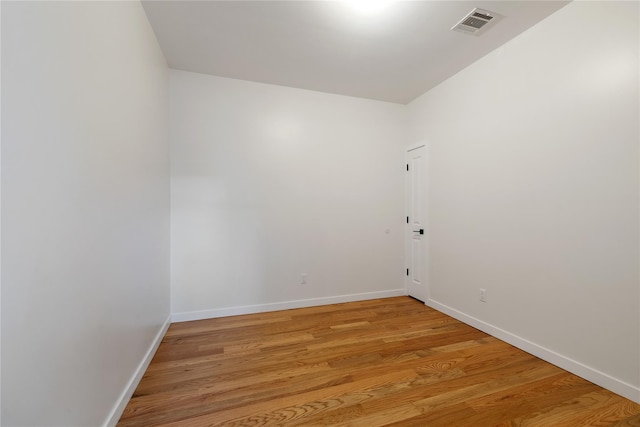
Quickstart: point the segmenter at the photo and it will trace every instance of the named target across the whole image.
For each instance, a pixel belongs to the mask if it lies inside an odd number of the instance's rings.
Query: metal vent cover
[[[503,17],[495,12],[491,12],[483,9],[475,8],[450,29],[452,30],[468,34],[480,35],[489,27]]]

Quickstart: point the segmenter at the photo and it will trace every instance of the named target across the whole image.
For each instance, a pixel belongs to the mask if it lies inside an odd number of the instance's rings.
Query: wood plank
[[[339,426],[475,426],[640,426],[640,406],[505,343],[407,297],[390,298],[172,324],[118,423],[121,427],[161,426]]]

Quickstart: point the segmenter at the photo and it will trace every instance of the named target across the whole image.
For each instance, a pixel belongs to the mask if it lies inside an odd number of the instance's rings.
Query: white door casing
[[[405,246],[405,260],[406,268],[405,285],[408,295],[424,302],[428,301],[427,267],[427,209],[426,186],[426,145],[417,145],[406,149],[406,191],[405,195],[406,205]]]

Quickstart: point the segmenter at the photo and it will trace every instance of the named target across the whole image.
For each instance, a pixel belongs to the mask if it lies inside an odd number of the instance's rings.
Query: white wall
[[[0,225],[0,426],[2,423],[2,398],[1,394],[2,386],[1,381],[2,351],[2,344],[1,333],[2,329],[1,302],[1,289],[2,287],[1,282],[2,274],[1,251],[1,244],[2,240],[1,233],[2,229]],[[2,165],[1,156],[2,148],[1,116],[2,118],[1,109],[1,83],[0,85],[0,223],[1,225],[2,210],[1,205],[2,207],[1,187]],[[2,45],[1,38],[2,33],[1,28],[2,17],[1,19],[2,2],[0,2],[0,47]],[[2,49],[0,48],[0,83],[2,79],[1,76],[1,72],[2,68],[1,65]]]
[[[636,400],[640,400],[639,196],[639,47],[638,2],[574,2],[413,102],[409,107],[409,142],[427,141],[430,150],[429,195],[430,304],[497,333]],[[479,287],[488,289],[488,303],[479,303]]]
[[[6,426],[28,425],[93,426],[105,423],[169,315],[169,208],[168,73],[166,64],[139,2],[2,2],[2,423]]]
[[[177,320],[353,299],[402,294],[403,282],[402,222],[403,214],[403,163],[405,110],[399,105],[171,70],[171,112],[172,284],[172,312]],[[299,285],[301,273],[308,273],[308,284]]]

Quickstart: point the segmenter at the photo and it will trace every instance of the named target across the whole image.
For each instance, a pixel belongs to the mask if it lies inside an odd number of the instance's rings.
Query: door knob
[[[424,234],[424,229],[420,229],[418,230],[414,230],[414,232],[417,232],[422,235]]]

